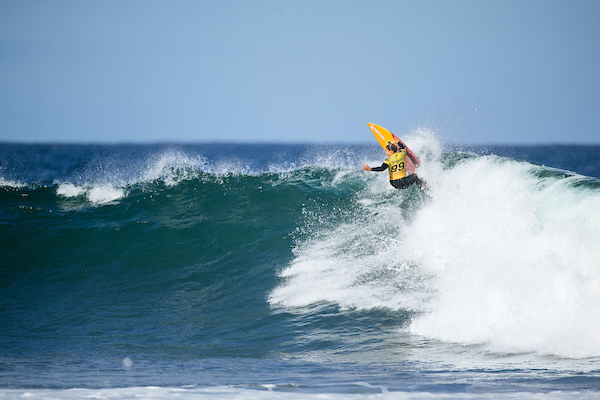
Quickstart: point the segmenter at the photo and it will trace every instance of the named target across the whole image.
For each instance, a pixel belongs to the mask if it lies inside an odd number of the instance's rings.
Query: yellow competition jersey
[[[390,157],[386,158],[384,162],[388,164],[389,174],[389,180],[395,180],[403,178],[406,176],[405,161],[406,154],[406,150],[403,149],[396,153],[395,153]]]

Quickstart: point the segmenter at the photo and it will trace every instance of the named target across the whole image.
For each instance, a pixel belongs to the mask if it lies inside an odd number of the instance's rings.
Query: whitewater
[[[423,161],[416,173],[428,182],[426,192],[415,186],[400,192],[389,185],[387,174],[361,171],[360,164],[379,165],[385,156],[376,145],[246,145],[232,153],[228,145],[0,145],[0,233],[2,278],[0,282],[0,398],[495,398],[499,397],[600,398],[600,146],[565,146],[559,156],[548,146],[459,148],[442,145],[429,130],[416,130],[402,138]]]

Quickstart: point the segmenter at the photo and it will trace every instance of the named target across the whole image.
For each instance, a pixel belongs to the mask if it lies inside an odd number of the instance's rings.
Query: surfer
[[[426,190],[425,182],[415,174],[406,175],[406,167],[405,163],[406,155],[406,149],[404,145],[399,142],[395,143],[389,142],[384,150],[387,156],[387,157],[381,166],[373,168],[366,164],[362,164],[362,169],[366,171],[371,171],[380,172],[389,169],[389,174],[390,184],[397,189],[405,189],[414,184],[417,184],[421,189]]]

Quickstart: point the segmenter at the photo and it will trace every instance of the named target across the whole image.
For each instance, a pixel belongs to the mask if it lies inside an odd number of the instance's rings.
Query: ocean
[[[600,398],[600,146],[445,146],[429,132],[420,130],[402,138],[423,160],[417,172],[427,183],[427,192],[415,186],[400,191],[390,187],[386,173],[361,171],[361,163],[379,166],[385,156],[377,144],[156,144],[138,145],[0,144],[0,399],[385,399]]]

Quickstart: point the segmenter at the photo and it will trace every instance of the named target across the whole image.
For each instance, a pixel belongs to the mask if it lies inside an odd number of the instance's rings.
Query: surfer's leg
[[[394,180],[390,181],[390,184],[394,187],[398,189],[405,189],[409,187],[414,184],[417,184],[421,189],[426,190],[426,183],[415,174],[412,174],[402,179]]]
[[[414,177],[412,184],[417,184],[421,190],[425,191],[428,190],[425,180],[420,178],[415,174],[414,174],[410,176]]]
[[[402,182],[400,182],[404,179],[401,179],[397,180],[390,180],[390,184],[395,188],[398,189],[402,189],[404,188]]]

